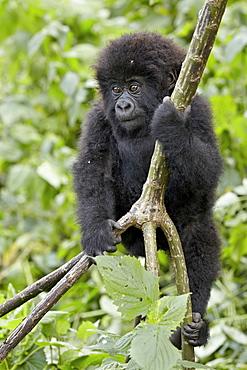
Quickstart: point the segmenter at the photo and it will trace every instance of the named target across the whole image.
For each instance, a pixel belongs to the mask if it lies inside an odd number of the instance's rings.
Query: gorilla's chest
[[[135,143],[127,145],[121,146],[120,144],[118,155],[119,153],[119,174],[121,178],[121,181],[126,198],[129,198],[129,201],[132,202],[138,199],[141,193],[143,185],[146,180],[150,164],[151,157],[153,152],[153,143],[149,141],[145,141],[141,143]]]

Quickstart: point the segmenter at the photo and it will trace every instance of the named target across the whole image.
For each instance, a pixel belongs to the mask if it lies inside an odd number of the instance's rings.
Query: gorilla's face
[[[152,88],[148,88],[143,77],[133,77],[126,80],[113,81],[110,85],[110,92],[107,93],[111,96],[106,100],[108,101],[106,105],[109,109],[107,115],[111,122],[118,123],[125,131],[135,131],[145,127],[152,117],[155,109],[162,102],[162,96],[158,100]]]

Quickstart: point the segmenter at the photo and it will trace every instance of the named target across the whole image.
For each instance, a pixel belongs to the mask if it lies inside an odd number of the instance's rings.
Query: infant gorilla
[[[121,38],[112,41],[100,54],[95,67],[100,93],[100,97],[88,114],[85,130],[83,130],[79,145],[79,153],[73,168],[75,189],[78,203],[78,221],[81,227],[83,248],[88,255],[95,256],[106,252],[115,252],[118,241],[113,236],[113,229],[119,227],[116,221],[127,212],[135,201],[140,197],[143,185],[146,179],[155,142],[159,140],[166,155],[169,172],[169,179],[165,195],[165,203],[168,213],[176,226],[183,246],[192,294],[193,320],[185,329],[184,333],[191,345],[205,345],[208,337],[207,323],[203,320],[213,281],[216,279],[219,267],[220,244],[212,215],[216,189],[221,171],[221,160],[213,130],[210,110],[206,102],[199,96],[195,96],[190,109],[182,113],[176,110],[169,98],[173,90],[186,53],[169,39],[155,33],[124,34]],[[145,255],[142,232],[138,228],[131,227],[122,234],[122,243],[131,254],[137,256]],[[167,241],[161,230],[157,230],[157,246],[164,250],[168,249]],[[178,329],[170,339],[176,346],[180,347],[180,333]]]

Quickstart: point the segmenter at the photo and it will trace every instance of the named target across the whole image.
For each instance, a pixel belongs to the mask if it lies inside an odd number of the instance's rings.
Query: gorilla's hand
[[[83,240],[84,246],[84,250],[86,254],[93,257],[101,255],[105,252],[113,253],[117,251],[116,245],[121,243],[121,236],[115,236],[114,230],[121,230],[121,226],[115,221],[111,219],[106,219],[100,226],[98,225],[95,229],[93,234],[90,238],[86,238]]]
[[[206,345],[208,340],[208,323],[202,320],[201,314],[197,312],[196,312],[192,314],[192,322],[185,326],[184,329],[183,334],[186,338],[189,344],[195,347],[196,346]]]
[[[195,346],[199,346],[206,345],[208,340],[209,333],[208,332],[208,323],[202,320],[201,315],[201,314],[196,312],[192,314],[192,320],[189,324],[184,327],[184,331],[182,332],[189,344],[195,347]],[[181,329],[179,326],[172,334],[170,337],[170,340],[174,346],[175,346],[179,349],[181,349]]]
[[[173,158],[185,144],[188,143],[190,135],[190,120],[191,106],[187,107],[184,112],[181,112],[176,109],[169,96],[166,96],[163,100],[163,102],[156,110],[153,117],[151,125],[151,129],[152,135],[155,139],[160,141],[167,156],[171,154]]]

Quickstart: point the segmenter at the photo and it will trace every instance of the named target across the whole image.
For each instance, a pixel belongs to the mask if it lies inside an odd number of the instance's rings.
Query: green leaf
[[[14,139],[21,143],[26,144],[37,141],[40,139],[40,136],[37,131],[33,126],[25,124],[16,124],[12,127],[11,132],[11,134]]]
[[[233,327],[227,326],[228,325],[223,325],[222,327],[225,334],[229,337],[236,343],[242,344],[243,345],[247,345],[247,335],[245,334],[241,331]]]
[[[78,74],[74,72],[70,72],[70,71],[66,73],[61,82],[60,85],[61,90],[68,96],[73,96],[73,95],[75,92],[78,85],[80,79]]]
[[[46,361],[45,355],[43,350],[41,347],[41,349],[37,351],[32,355],[26,359],[25,363],[21,365],[21,369],[24,370],[43,370],[47,364]],[[30,352],[31,354],[31,351]]]
[[[7,181],[7,186],[9,190],[13,192],[17,190],[22,186],[23,186],[28,179],[32,175],[33,171],[31,167],[31,166],[24,164],[16,164],[11,167],[8,174]]]
[[[116,350],[121,351],[118,353],[122,352],[125,352],[125,354],[128,350],[135,335],[134,332],[130,332],[126,334],[118,340],[117,341],[114,346]]]
[[[239,52],[243,50],[243,49],[247,44],[247,27],[242,27],[242,30],[234,36],[233,37],[227,45],[225,51],[227,62],[231,62]]]
[[[111,357],[108,357],[104,359],[101,366],[96,368],[99,370],[121,370],[126,369],[127,365],[128,364],[119,363],[116,359]]]
[[[46,36],[46,32],[44,30],[40,30],[42,31],[36,33],[30,40],[28,43],[28,55],[31,56],[35,54],[42,44]]]
[[[48,161],[44,161],[41,165],[37,167],[37,174],[46,181],[52,186],[57,189],[58,188],[63,184],[67,184],[68,180],[66,176],[60,172],[58,168],[54,165]]]
[[[15,162],[19,160],[23,155],[23,153],[18,144],[13,140],[9,139],[10,140],[2,141],[0,139],[0,157],[2,157],[6,160],[10,162]]]
[[[67,58],[76,58],[86,60],[84,59],[91,60],[95,57],[95,55],[98,50],[94,45],[86,43],[82,43],[84,44],[78,44],[73,47],[68,51],[63,53],[63,56]]]
[[[28,54],[29,56],[33,56],[38,50],[41,46],[46,36],[51,36],[57,39],[58,42],[61,48],[63,48],[66,42],[68,31],[69,33],[69,27],[62,24],[58,21],[54,20],[44,27],[31,38],[28,44]]]
[[[178,360],[178,362],[176,366],[174,366],[175,369],[179,369],[180,370],[183,365],[185,368],[202,369],[215,370],[211,367],[206,365],[201,365],[203,364],[196,363],[189,361],[182,360]]]
[[[79,326],[78,330],[78,334],[77,332],[78,337],[82,339],[84,341],[88,338],[94,334],[94,332],[93,331],[89,331],[89,329],[96,329],[96,326],[90,321],[85,321]]]
[[[172,345],[169,339],[171,332],[167,327],[155,324],[145,325],[143,327],[139,326],[135,329],[136,335],[133,340],[130,351],[131,356],[138,364],[144,370],[167,370],[171,369],[177,362],[180,357],[180,353],[177,348]]]
[[[235,193],[231,192],[227,192],[219,198],[218,199],[215,205],[215,210],[220,210],[231,206],[239,201],[239,199],[237,195]]]
[[[119,311],[130,319],[132,319],[139,315],[145,316],[150,308],[150,305],[158,299],[159,295],[158,283],[159,279],[154,277],[152,273],[145,270],[136,258],[128,256],[123,257],[101,256],[97,256],[96,260],[98,268],[103,278],[105,285],[107,291],[112,298]]]
[[[148,315],[148,322],[159,322],[159,324],[167,326],[171,329],[174,330],[179,326],[183,319],[186,313],[187,307],[187,303],[189,294],[186,294],[174,297],[170,297],[166,296],[157,301],[155,305],[152,307],[152,311]]]

